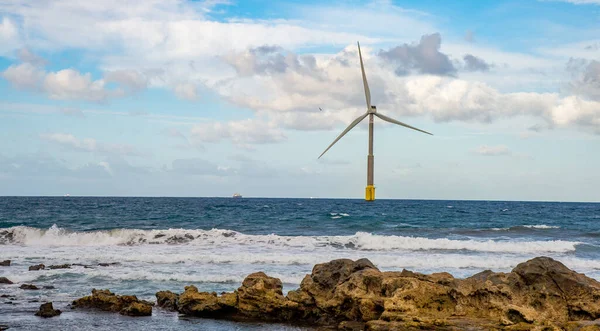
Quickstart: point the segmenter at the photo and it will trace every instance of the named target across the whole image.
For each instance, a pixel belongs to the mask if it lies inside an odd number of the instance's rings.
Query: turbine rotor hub
[[[371,106],[371,107],[368,111],[368,113],[376,113],[377,111],[377,110],[376,106],[372,105]]]

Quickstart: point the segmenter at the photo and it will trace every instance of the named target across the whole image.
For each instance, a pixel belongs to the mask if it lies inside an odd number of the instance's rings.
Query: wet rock
[[[26,290],[38,290],[40,289],[36,286],[32,284],[23,284],[18,288]]]
[[[39,316],[45,318],[49,318],[60,315],[61,311],[53,308],[52,302],[48,302],[41,305],[39,309],[35,314],[35,316]]]
[[[55,287],[51,285],[47,285],[42,287],[44,288],[42,289],[55,289]]]
[[[283,296],[282,291],[282,284],[279,279],[268,276],[262,272],[258,272],[249,275],[244,280],[241,287],[237,291],[237,305],[238,309],[244,315],[252,319],[286,321],[291,319],[298,305],[298,303],[292,301]]]
[[[152,304],[143,300],[139,300],[136,296],[130,295],[117,295],[107,290],[99,290],[93,289],[91,295],[73,301],[72,306],[74,308],[99,309],[105,311],[118,312],[123,315],[136,316],[149,316],[152,312]]]
[[[152,314],[152,306],[145,302],[134,302],[122,309],[119,313],[123,315],[130,316],[151,316]]]
[[[51,265],[47,267],[50,269],[69,269],[71,268],[71,264],[62,264],[60,265]]]
[[[80,266],[86,268],[94,268],[90,265],[76,263],[74,263],[70,265],[71,267],[76,266]],[[53,268],[56,269],[58,268]]]
[[[7,298],[11,296],[7,294],[2,294],[4,295],[0,295],[0,298]]]
[[[338,330],[349,331],[363,331],[365,328],[365,323],[361,322],[353,321],[344,321],[339,324],[337,328]]]
[[[218,297],[215,292],[210,293],[206,292],[199,292],[195,286],[191,285],[186,287],[184,292],[178,296],[177,311],[187,315],[200,317],[223,318],[230,317],[228,318],[235,319],[235,315],[237,311],[235,307],[237,303],[237,294],[229,294],[229,296],[224,296]]]
[[[107,267],[115,265],[119,265],[121,263],[115,262],[111,262],[113,263],[98,263],[98,266]]]
[[[0,284],[12,284],[14,283],[5,277],[0,277]]]
[[[311,273],[303,279],[299,288],[283,296],[281,281],[261,273],[250,274],[244,281],[241,287],[232,293],[221,294],[201,292],[193,286],[186,287],[176,305],[178,311],[183,314],[202,317],[296,323],[300,322],[349,330],[455,330],[494,330],[498,329],[519,330],[577,330],[600,318],[600,282],[570,270],[561,263],[550,258],[539,257],[520,264],[510,273],[495,273],[488,270],[465,279],[457,279],[447,273],[422,274],[405,270],[398,272],[382,272],[366,259],[355,261],[344,259],[316,265]],[[168,299],[166,294],[162,295],[164,302],[172,302],[174,293]]]
[[[158,306],[165,309],[175,311],[177,310],[177,306],[179,297],[179,295],[174,293],[170,291],[161,291],[156,293],[157,303]]]
[[[8,325],[0,324],[0,331],[4,331],[9,329],[9,326]]]
[[[41,270],[45,269],[45,265],[43,264],[37,264],[39,265],[30,266],[28,270],[30,271],[34,271]]]
[[[11,264],[11,260],[5,260],[1,262],[0,261],[0,266],[10,266]]]

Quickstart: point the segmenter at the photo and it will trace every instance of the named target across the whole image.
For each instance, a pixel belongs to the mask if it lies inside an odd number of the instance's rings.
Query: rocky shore
[[[304,278],[299,288],[283,295],[281,281],[260,272],[249,275],[237,291],[221,294],[201,292],[194,286],[187,286],[181,295],[165,291],[156,293],[158,305],[190,316],[241,321],[260,321],[315,325],[333,329],[358,330],[600,330],[600,282],[568,269],[561,263],[550,258],[539,257],[520,264],[509,273],[482,272],[465,279],[456,279],[448,273],[421,274],[405,270],[398,272],[381,272],[367,258],[356,261],[344,259],[315,265],[311,274]]]
[[[238,289],[230,293],[201,292],[193,285],[188,286],[180,293],[161,291],[156,293],[156,307],[195,317],[239,321],[273,322],[312,326],[324,329],[357,330],[524,330],[547,331],[558,330],[581,331],[600,330],[600,282],[571,270],[558,261],[545,257],[538,257],[517,265],[510,273],[498,273],[487,270],[464,279],[458,279],[447,273],[422,274],[406,270],[382,272],[367,259],[353,260],[341,259],[315,265],[311,274],[305,276],[299,288],[284,295],[281,281],[260,272],[248,275]],[[91,295],[72,301],[72,309],[95,309],[114,312],[129,316],[150,316],[155,304],[139,299],[133,295],[118,295],[106,290],[93,290]],[[35,315],[45,317],[57,316],[61,311],[53,308],[51,303],[44,303]],[[33,289],[34,285],[21,284],[21,288]],[[4,284],[11,284],[10,280],[3,279]]]

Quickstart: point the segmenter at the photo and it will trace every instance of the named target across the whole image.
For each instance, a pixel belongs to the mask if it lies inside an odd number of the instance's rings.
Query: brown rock
[[[59,265],[51,265],[47,267],[50,269],[67,269],[71,268],[71,265],[69,264],[63,264]]]
[[[303,314],[303,319],[313,320],[315,323],[336,324],[341,321],[347,320],[356,321],[366,321],[378,318],[383,311],[383,301],[381,297],[383,275],[369,260],[365,259],[354,261],[347,259],[341,259],[314,266],[312,274],[305,277],[298,290],[289,292],[287,298],[298,303]]]
[[[465,279],[456,279],[448,273],[421,274],[405,270],[398,272],[381,272],[366,259],[355,261],[342,259],[316,265],[312,273],[304,278],[299,289],[290,292],[284,298],[280,280],[261,273],[250,274],[237,291],[219,296],[215,293],[198,292],[197,288],[189,285],[179,297],[177,308],[180,313],[203,317],[285,322],[301,322],[349,330],[364,328],[368,330],[545,330],[577,330],[600,317],[600,283],[569,269],[559,262],[542,256],[520,264],[511,273],[495,273],[488,270]],[[167,299],[163,302],[171,302],[173,297]]]
[[[216,318],[226,318],[234,320],[286,321],[290,321],[295,313],[298,304],[284,297],[282,291],[282,285],[280,280],[260,272],[249,275],[243,282],[239,289],[233,293],[224,293],[218,297],[216,293],[201,292],[194,286],[187,286],[178,299],[177,310],[181,313],[192,316]]]
[[[344,321],[339,324],[337,328],[338,330],[349,331],[363,331],[365,328],[365,324],[364,322],[350,321]]]
[[[45,265],[43,264],[37,264],[39,265],[30,266],[28,270],[30,271],[34,271],[41,270],[45,269]]]
[[[152,314],[152,306],[146,303],[138,302],[133,302],[121,310],[120,313],[121,315],[132,316],[151,316]]]
[[[12,284],[14,283],[5,277],[0,277],[0,284]]]
[[[73,301],[72,307],[75,308],[99,309],[105,311],[118,312],[124,315],[135,316],[146,316],[151,315],[152,307],[151,303],[136,298],[138,297],[131,295],[117,295],[107,290],[99,290],[93,289],[91,295]]]
[[[175,311],[177,310],[177,306],[179,295],[174,293],[170,291],[161,291],[156,293],[157,303],[158,306],[165,309]]]
[[[11,260],[5,260],[1,262],[0,261],[0,266],[10,266],[11,264]]]
[[[268,276],[262,272],[258,272],[249,275],[244,280],[241,287],[237,291],[237,309],[244,315],[252,319],[288,321],[292,318],[294,310],[298,307],[297,303],[289,300],[283,296],[282,289],[282,284],[279,279]]]
[[[219,298],[214,292],[210,293],[206,292],[199,292],[195,286],[191,285],[186,287],[184,292],[178,296],[177,311],[184,314],[199,317],[222,318],[228,317],[233,318],[237,310],[236,309],[237,299],[233,302]]]
[[[26,290],[38,290],[40,289],[36,286],[32,284],[23,284],[18,288]]]
[[[600,306],[597,301],[600,301],[600,282],[568,269],[564,264],[547,257],[538,257],[524,263],[519,264],[512,272],[520,276],[529,290],[534,291],[538,290],[557,298],[561,297],[565,302],[565,307],[568,312],[568,320],[594,320],[600,318]],[[592,305],[595,301],[596,305]]]
[[[35,314],[35,316],[39,316],[45,318],[49,318],[60,315],[61,311],[53,308],[52,302],[48,302],[41,305],[39,309]]]

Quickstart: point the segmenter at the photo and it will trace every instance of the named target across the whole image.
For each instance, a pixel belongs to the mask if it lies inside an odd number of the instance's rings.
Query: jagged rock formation
[[[162,308],[173,311],[176,311],[179,297],[179,295],[174,293],[170,291],[161,291],[156,293],[157,301],[157,305]]]
[[[39,290],[39,289],[36,285],[30,284],[23,284],[18,288],[26,290]]]
[[[150,316],[152,313],[152,303],[140,300],[135,296],[131,295],[117,295],[107,290],[99,290],[93,289],[91,295],[73,301],[72,308],[86,308],[99,309],[105,311],[118,312],[123,315],[132,316]]]
[[[4,277],[0,277],[0,284],[13,284],[13,282],[8,279],[9,278]]]
[[[48,266],[48,269],[69,269],[71,268],[71,264],[63,264],[61,265],[52,265]]]
[[[37,265],[31,266],[27,269],[30,271],[34,271],[41,270],[45,269],[45,265],[43,264],[39,264]]]
[[[60,315],[62,313],[59,309],[54,309],[53,306],[52,302],[48,302],[41,305],[39,309],[35,314],[35,316],[39,316],[45,318],[49,318]]]
[[[400,272],[382,272],[366,259],[355,261],[343,259],[315,265],[311,274],[306,276],[301,283],[300,288],[283,295],[281,280],[267,276],[261,272],[249,275],[237,291],[221,294],[201,292],[194,286],[188,286],[180,296],[170,292],[158,292],[157,297],[161,306],[176,310],[183,314],[200,317],[297,323],[330,326],[345,330],[415,330],[420,329],[443,330],[497,330],[501,329],[524,330],[575,330],[598,327],[593,321],[600,318],[600,282],[568,269],[562,263],[546,257],[539,257],[520,264],[509,273],[495,273],[488,270],[465,279],[456,279],[448,273],[436,273],[427,275],[404,270]]]
[[[11,260],[4,260],[0,262],[0,266],[10,266],[11,264]]]

